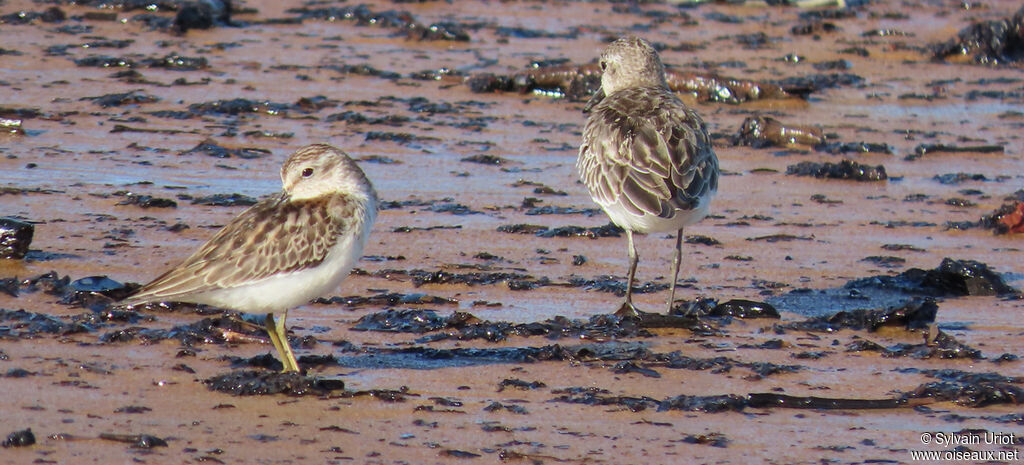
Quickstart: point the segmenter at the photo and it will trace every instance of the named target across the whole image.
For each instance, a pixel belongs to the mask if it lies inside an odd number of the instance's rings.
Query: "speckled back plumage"
[[[663,67],[654,49],[643,39],[628,37],[615,42],[601,55],[605,73],[602,77],[602,90],[588,106],[590,113],[585,127],[577,165],[582,180],[596,201],[619,226],[639,232],[671,231],[696,222],[705,216],[711,197],[718,188],[718,163],[703,120],[676,97],[665,83]]]

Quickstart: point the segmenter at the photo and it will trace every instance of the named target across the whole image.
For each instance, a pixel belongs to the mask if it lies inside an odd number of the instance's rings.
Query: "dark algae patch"
[[[25,257],[29,250],[34,234],[34,226],[30,223],[7,217],[0,217],[0,259],[21,259]]]
[[[869,182],[878,181],[883,181],[888,179],[884,166],[880,165],[873,166],[862,164],[849,160],[843,160],[839,163],[825,162],[821,163],[806,161],[787,167],[787,174],[799,176],[809,176],[820,178],[840,179]]]
[[[860,309],[845,311],[840,311],[828,316],[812,318],[801,322],[789,323],[777,326],[777,328],[818,331],[835,331],[847,329],[875,331],[883,326],[889,326],[902,327],[906,329],[923,329],[934,322],[938,309],[936,302],[932,299],[919,299],[900,307],[892,307],[884,309]]]
[[[983,216],[979,222],[981,226],[987,229],[991,229],[995,235],[1024,233],[1024,201],[1016,201],[1018,202],[1005,204],[992,212]]]
[[[887,347],[866,339],[859,340],[849,343],[846,347],[846,352],[860,352],[865,351],[878,353],[884,357],[892,358],[907,357],[917,359],[963,359],[980,360],[986,358],[980,350],[961,343],[948,334],[937,329],[924,335],[924,342],[917,344],[900,343]]]
[[[881,276],[855,280],[846,284],[846,289],[862,289],[875,288],[898,291],[903,293],[939,297],[947,296],[956,297],[973,295],[978,296],[1007,295],[1020,293],[1018,290],[1006,284],[1002,278],[985,264],[974,260],[961,260],[945,258],[938,267],[932,270],[913,268],[893,277]]]
[[[0,445],[5,448],[16,447],[25,447],[34,445],[36,442],[35,436],[30,428],[27,429],[13,432],[8,435]]]
[[[993,271],[985,264],[977,261],[945,258],[936,269],[926,270],[914,267],[896,275],[883,275],[851,280],[841,287],[821,290],[796,289],[786,294],[769,298],[769,303],[786,310],[806,315],[821,316],[837,310],[853,310],[864,311],[873,307],[897,309],[909,305],[930,305],[920,298],[951,298],[969,296],[1013,296],[1021,292],[1005,283],[1001,276]]]
[[[1018,62],[1024,58],[1024,8],[1021,8],[1010,17],[1002,19],[977,22],[961,30],[956,37],[932,47],[934,59],[955,59],[959,57],[971,57],[975,63],[987,65],[1004,65]]]
[[[231,372],[204,380],[209,389],[240,396],[283,394],[291,396],[318,395],[325,395],[335,391],[344,390],[344,381],[312,377],[293,372],[283,373],[275,371],[244,370]]]
[[[644,396],[612,395],[606,389],[573,387],[552,391],[560,395],[551,401],[607,407],[612,406],[635,412],[642,412],[648,409],[662,411],[675,410],[706,413],[741,412],[749,408],[762,409],[860,410],[912,408],[936,402],[951,401],[959,405],[978,408],[998,404],[1018,404],[1024,390],[1020,386],[999,382],[934,382],[921,385],[895,398],[863,399],[853,398],[835,398],[812,396],[797,396],[775,393],[752,393],[744,395],[709,395],[705,396],[683,395],[661,399]]]
[[[104,440],[125,443],[134,449],[150,449],[156,447],[168,447],[168,443],[163,439],[154,435],[144,434],[128,434],[102,433],[99,437]]]
[[[271,152],[265,149],[253,147],[240,147],[238,148],[225,146],[212,139],[206,139],[191,149],[181,153],[181,155],[185,155],[200,154],[217,158],[230,158],[234,157],[244,159],[255,159],[270,156]]]
[[[620,227],[612,223],[596,227],[585,227],[570,225],[552,228],[545,226],[520,223],[521,224],[505,225],[496,228],[500,232],[514,234],[532,234],[542,238],[559,237],[581,237],[594,239],[602,237],[619,237],[623,234],[624,230]]]
[[[18,339],[38,337],[45,334],[60,335],[66,335],[89,332],[91,328],[82,324],[66,322],[56,317],[38,313],[29,312],[25,310],[12,310],[0,309],[0,322],[4,323],[0,328],[0,338],[9,339]]]

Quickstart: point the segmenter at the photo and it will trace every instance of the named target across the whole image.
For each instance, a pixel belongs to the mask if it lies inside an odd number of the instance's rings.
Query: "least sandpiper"
[[[668,87],[663,65],[656,50],[644,39],[630,36],[616,40],[601,54],[602,87],[587,104],[584,110],[590,112],[583,134],[577,165],[582,180],[594,199],[617,225],[627,232],[630,263],[625,301],[619,312],[637,315],[631,297],[638,256],[634,242],[634,233],[647,233],[677,231],[676,247],[668,309],[672,311],[682,252],[683,228],[699,221],[707,215],[710,201],[717,188],[719,173],[718,163],[705,124],[695,111],[685,105]]]
[[[329,145],[317,144],[305,147],[293,153],[281,168],[283,191],[256,204],[236,217],[187,259],[147,284],[121,303],[126,305],[170,301],[197,303],[252,312],[266,312],[265,327],[282,360],[284,371],[300,371],[288,341],[285,326],[288,309],[303,304],[336,288],[349,273],[361,255],[377,212],[377,195],[366,175],[346,153]],[[282,312],[275,324],[273,312]]]

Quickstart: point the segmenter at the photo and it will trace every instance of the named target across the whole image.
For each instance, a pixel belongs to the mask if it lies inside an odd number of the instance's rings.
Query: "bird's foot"
[[[642,313],[630,302],[632,301],[626,300],[614,314],[616,316],[620,318],[642,318]]]

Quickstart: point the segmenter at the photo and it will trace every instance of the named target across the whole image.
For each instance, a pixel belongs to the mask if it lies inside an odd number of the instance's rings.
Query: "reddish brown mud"
[[[1015,443],[969,445],[970,450],[1020,451],[1024,309],[1015,292],[978,283],[927,285],[948,258],[983,263],[1011,288],[1023,287],[1021,227],[1024,75],[1008,49],[996,61],[975,59],[976,50],[938,60],[935,49],[972,24],[1012,20],[1020,5],[1013,2],[859,3],[845,10],[714,3],[503,2],[321,3],[235,2],[231,16],[199,8],[179,16],[161,1],[155,11],[139,8],[6,0],[0,11],[0,215],[36,226],[25,258],[0,260],[0,369],[3,463],[904,463],[914,451],[951,451],[952,445],[921,442],[923,433],[1015,433]],[[782,318],[704,317],[700,326],[683,317],[639,324],[607,318],[620,304],[627,264],[625,243],[578,182],[574,166],[585,104],[552,90],[478,92],[469,84],[475,76],[517,76],[542,62],[576,70],[594,60],[607,40],[630,32],[658,43],[664,61],[682,76],[721,76],[787,93],[753,100],[708,99],[678,87],[709,124],[724,175],[710,217],[689,229],[679,299],[681,311],[742,299],[717,311],[752,312],[768,302]],[[139,315],[111,312],[102,292],[124,282],[145,282],[187,255],[254,199],[278,189],[280,164],[291,151],[316,141],[338,145],[358,159],[385,202],[364,258],[334,295],[289,312],[297,355],[317,384],[271,379],[290,394],[236,396],[210,387],[224,374],[268,379],[272,349],[251,317],[214,310],[144,308]],[[660,234],[639,238],[638,306],[662,312],[674,241]],[[747,118],[772,118],[782,143],[750,146],[732,143]],[[815,136],[789,140],[785,127]]]

